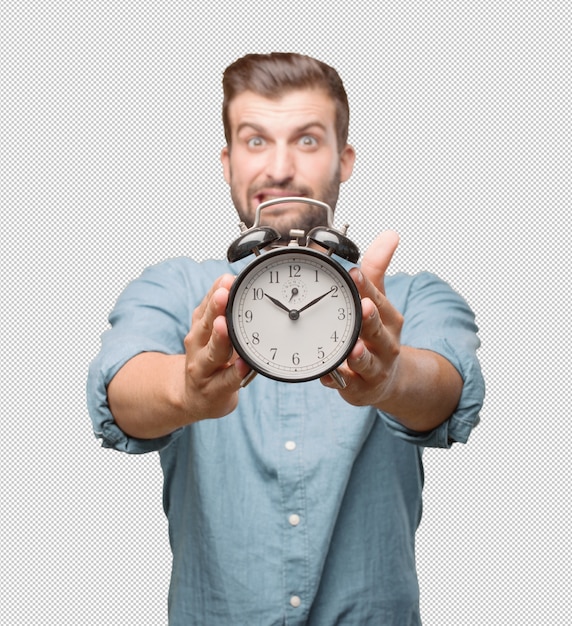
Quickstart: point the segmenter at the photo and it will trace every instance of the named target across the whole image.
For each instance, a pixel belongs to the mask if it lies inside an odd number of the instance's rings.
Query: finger
[[[373,307],[377,310],[384,325],[399,328],[402,324],[403,319],[401,314],[393,306],[384,293],[377,288],[358,268],[352,268],[350,273],[357,287],[362,300],[362,312],[363,320],[366,321],[374,314]]]
[[[202,316],[198,318],[194,317],[192,325],[189,333],[190,345],[193,350],[198,350],[207,345],[211,337],[213,329],[213,325],[216,318],[224,314],[225,309],[228,298],[228,291],[222,288],[216,290],[212,295],[204,311]]]
[[[385,294],[384,281],[385,274],[399,243],[399,235],[394,231],[387,230],[376,237],[363,256],[361,264],[361,269],[363,273],[381,292]]]
[[[234,363],[223,370],[217,375],[217,379],[220,386],[220,393],[234,393],[238,391],[243,387],[242,382],[250,371],[249,366],[241,359],[237,359]]]
[[[237,384],[241,381],[240,374],[244,368],[240,363],[237,367],[239,371],[227,372],[225,371],[237,362],[237,358],[229,337],[225,316],[217,316],[213,322],[212,329],[208,341],[205,346],[198,350],[193,355],[192,366],[193,378],[198,381],[211,379],[215,374],[224,373],[224,378],[228,384],[232,385],[233,381]]]
[[[224,316],[219,316],[214,320],[210,338],[206,347],[206,351],[208,359],[216,368],[228,363],[233,359],[234,351],[229,336],[226,320]]]
[[[359,340],[347,359],[347,366],[352,373],[352,379],[355,389],[355,383],[358,379],[362,379],[366,383],[372,380],[377,380],[378,374],[380,370],[380,365],[379,361],[366,346],[364,342]]]
[[[237,356],[232,345],[228,332],[228,328],[225,317],[219,316],[214,320],[213,329],[210,340],[205,349],[205,359],[203,372],[207,377],[217,372],[221,372],[222,380],[223,385],[227,386],[235,390],[240,386],[240,383],[250,370],[249,366],[244,360]]]
[[[193,314],[192,324],[189,335],[190,342],[195,350],[207,344],[211,334],[214,321],[217,317],[224,314],[228,300],[229,290],[229,280],[225,277],[221,277],[213,286],[207,295]]]
[[[229,290],[234,280],[234,276],[230,274],[224,274],[215,281],[199,305],[195,310],[194,314],[197,318],[201,318],[204,314],[214,294],[219,288],[223,288]]]
[[[371,302],[365,301],[370,305],[365,307],[366,311],[370,310],[370,314],[364,316],[359,339],[347,358],[348,366],[354,371],[360,373],[368,368],[372,368],[372,375],[377,376],[376,366],[385,367],[394,360],[399,352],[399,343],[396,339],[394,329],[390,326],[383,323],[378,310]]]

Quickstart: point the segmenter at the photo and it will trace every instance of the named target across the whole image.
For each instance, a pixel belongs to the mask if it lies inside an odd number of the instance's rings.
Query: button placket
[[[308,571],[307,537],[303,522],[305,511],[305,477],[303,469],[302,448],[301,444],[305,417],[299,410],[301,400],[296,394],[292,394],[291,387],[284,385],[280,395],[281,402],[280,415],[282,450],[280,466],[280,481],[282,492],[282,504],[285,508],[284,547],[284,563],[285,603],[291,611],[295,610],[300,617],[304,614],[302,598],[307,590]]]

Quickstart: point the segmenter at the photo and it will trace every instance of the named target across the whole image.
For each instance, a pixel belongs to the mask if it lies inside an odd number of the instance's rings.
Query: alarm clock
[[[255,257],[239,274],[231,287],[226,312],[226,318],[231,342],[237,353],[251,367],[251,371],[242,382],[243,387],[258,373],[271,379],[287,382],[306,382],[330,373],[342,388],[346,383],[336,370],[345,360],[357,341],[360,332],[362,317],[360,296],[353,280],[346,269],[333,255],[354,263],[359,259],[359,251],[356,245],[346,237],[347,225],[341,231],[333,227],[333,211],[328,204],[310,198],[298,197],[284,197],[266,201],[257,207],[253,226],[249,229],[241,222],[241,235],[229,247],[227,257],[231,263],[251,255]],[[290,231],[291,242],[287,245],[264,250],[281,238],[277,231],[267,226],[259,226],[261,211],[272,205],[294,201],[324,208],[327,215],[327,226],[314,228],[308,233],[295,229]]]

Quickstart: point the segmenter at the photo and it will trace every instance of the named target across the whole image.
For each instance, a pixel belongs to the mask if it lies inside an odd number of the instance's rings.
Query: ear
[[[221,151],[220,159],[223,167],[223,175],[226,182],[230,185],[231,180],[230,171],[230,150],[227,144]]]
[[[344,182],[348,180],[352,174],[356,156],[355,149],[350,144],[346,144],[342,151],[340,155],[340,182]]]

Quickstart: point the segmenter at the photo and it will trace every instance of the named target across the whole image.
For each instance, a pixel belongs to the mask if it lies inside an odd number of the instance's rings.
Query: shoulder
[[[143,272],[143,276],[153,275],[166,277],[173,276],[188,277],[192,279],[202,276],[218,276],[222,273],[227,272],[232,272],[232,267],[227,261],[214,259],[198,262],[189,257],[174,257],[149,266]]]
[[[214,281],[224,273],[235,273],[231,264],[223,260],[207,260],[199,262],[187,257],[174,257],[146,267],[140,277],[135,282],[139,281],[148,284],[154,284],[162,287],[203,292],[205,287],[209,288]]]
[[[426,303],[435,298],[450,296],[456,293],[448,283],[431,272],[426,271],[414,274],[399,273],[385,277],[385,284],[386,294],[388,298],[396,308],[403,312],[409,304],[417,300],[424,300]]]
[[[420,289],[433,286],[436,287],[445,287],[451,289],[447,282],[432,272],[426,271],[412,274],[401,272],[387,276],[385,280],[387,288],[398,290]]]
[[[165,260],[149,266],[142,271],[140,275],[129,283],[119,297],[112,313],[113,319],[119,314],[133,311],[134,307],[143,307],[149,311],[158,307],[170,311],[175,315],[185,320],[188,316],[186,311],[200,302],[215,280],[223,274],[229,272],[233,273],[233,268],[228,262],[220,260],[210,260],[198,262],[186,257],[178,257]]]

